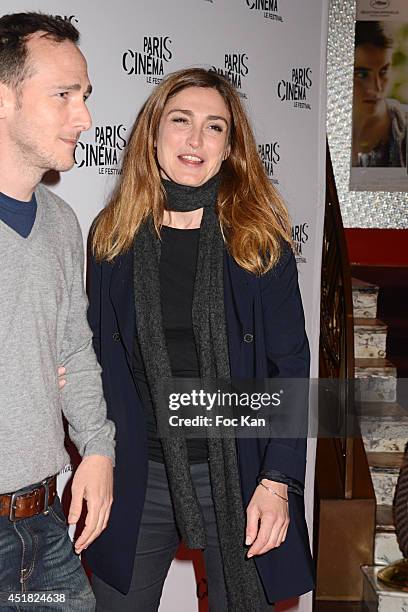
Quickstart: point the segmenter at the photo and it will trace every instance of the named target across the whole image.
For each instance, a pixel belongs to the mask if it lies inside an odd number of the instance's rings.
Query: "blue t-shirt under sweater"
[[[37,202],[34,194],[29,202],[20,201],[10,197],[0,192],[0,220],[5,223],[24,238],[28,237],[31,231],[35,221],[37,209]]]

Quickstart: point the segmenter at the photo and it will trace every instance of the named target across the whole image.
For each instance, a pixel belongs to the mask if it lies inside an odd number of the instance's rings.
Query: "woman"
[[[401,167],[406,167],[406,114],[402,109],[398,101],[386,97],[389,83],[389,73],[392,65],[393,39],[385,33],[381,22],[373,21],[356,21],[353,103],[353,127],[352,166]]]
[[[91,245],[89,320],[95,336],[95,348],[101,364],[109,415],[116,422],[117,436],[114,503],[108,527],[87,553],[99,610],[157,611],[164,580],[181,538],[189,548],[203,549],[209,586],[209,605],[211,612],[270,610],[269,602],[303,593],[313,588],[313,575],[302,497],[305,466],[305,440],[232,439],[228,438],[185,439],[182,431],[174,438],[159,438],[156,421],[162,416],[159,399],[160,382],[175,377],[229,378],[308,377],[309,353],[294,258],[290,246],[290,226],[287,211],[265,174],[248,121],[237,94],[228,81],[217,74],[194,68],[172,73],[151,93],[132,130],[117,191],[94,223]]]

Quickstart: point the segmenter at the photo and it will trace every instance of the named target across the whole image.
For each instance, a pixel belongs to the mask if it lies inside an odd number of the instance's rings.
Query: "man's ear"
[[[6,117],[8,113],[10,108],[15,108],[16,102],[15,98],[15,94],[10,87],[0,81],[0,118],[2,119]]]
[[[6,102],[5,97],[6,92],[5,91],[5,86],[4,84],[0,82],[0,118],[4,118],[5,106]]]

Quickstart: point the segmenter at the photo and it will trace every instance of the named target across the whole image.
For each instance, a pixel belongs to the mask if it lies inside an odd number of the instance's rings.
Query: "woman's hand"
[[[246,545],[251,545],[247,555],[248,558],[265,553],[274,548],[279,546],[285,540],[289,522],[288,502],[283,500],[288,500],[287,491],[287,485],[269,480],[263,478],[262,483],[274,490],[278,495],[274,494],[263,486],[259,484],[256,488],[247,509]]]
[[[60,390],[63,388],[66,383],[66,379],[64,377],[66,371],[65,367],[60,366],[58,369],[58,385]]]

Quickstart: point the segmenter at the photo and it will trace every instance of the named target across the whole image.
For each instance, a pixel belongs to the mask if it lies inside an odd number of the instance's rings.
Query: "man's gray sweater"
[[[100,454],[114,459],[114,424],[106,418],[106,407],[102,390],[100,371],[92,346],[92,335],[86,319],[87,302],[83,284],[83,242],[78,222],[72,209],[62,200],[43,186],[37,186],[36,195],[38,208],[35,223],[28,238],[24,238],[0,221],[0,493],[10,492],[39,481],[58,472],[70,461],[64,446],[63,412],[68,422],[70,436],[81,455]],[[58,387],[57,369],[60,364],[67,368],[66,384],[61,392]]]

